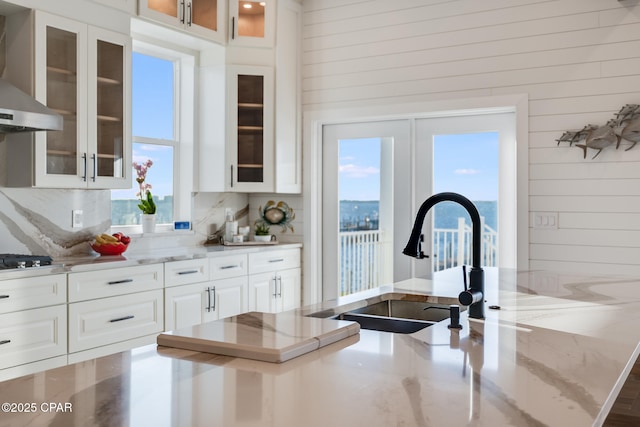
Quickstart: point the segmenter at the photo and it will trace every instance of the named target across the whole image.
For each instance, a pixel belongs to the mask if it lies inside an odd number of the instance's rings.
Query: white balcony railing
[[[392,262],[391,243],[385,240],[384,231],[380,230],[365,230],[361,231],[340,232],[339,276],[341,296],[347,295],[366,290],[376,288],[383,284],[391,281]],[[466,224],[464,218],[458,218],[458,229],[433,229],[433,251],[434,259],[433,266],[434,272],[462,265],[470,265],[472,261],[472,228]],[[481,262],[483,266],[496,266],[498,258],[497,232],[485,224],[482,219],[482,257]]]

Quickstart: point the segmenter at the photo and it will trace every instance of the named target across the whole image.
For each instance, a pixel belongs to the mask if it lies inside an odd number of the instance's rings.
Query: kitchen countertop
[[[52,274],[115,268],[193,259],[222,256],[239,253],[247,253],[286,249],[301,248],[302,243],[279,243],[274,245],[238,246],[230,246],[218,245],[178,248],[171,248],[139,252],[127,253],[117,256],[101,256],[97,254],[91,254],[83,256],[72,256],[65,258],[54,258],[52,265],[46,266],[22,269],[10,269],[0,270],[0,280],[38,276]]]
[[[486,269],[486,305],[499,305],[500,310],[486,309],[486,320],[468,319],[464,311],[461,317],[462,331],[447,329],[447,320],[410,335],[363,330],[359,334],[280,364],[189,351],[152,345],[0,383],[0,401],[14,404],[21,413],[9,412],[2,414],[3,425],[29,425],[280,426],[454,426],[465,425],[486,426],[525,425],[576,426],[601,425],[638,354],[640,310],[640,278],[584,275],[538,271],[526,272]],[[413,279],[373,292],[365,299],[350,297],[298,310],[300,316],[321,311],[330,314],[379,300],[382,293],[393,292],[397,298],[418,298],[410,295],[456,296],[463,284],[459,268],[429,280]],[[25,412],[25,404],[31,404],[32,412]]]

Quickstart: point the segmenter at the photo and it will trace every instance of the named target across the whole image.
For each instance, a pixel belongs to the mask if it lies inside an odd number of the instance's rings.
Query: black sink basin
[[[359,323],[361,328],[364,329],[388,332],[408,334],[413,333],[432,325],[437,322],[404,319],[398,318],[371,315],[352,313],[344,313],[335,317],[336,319],[354,321]]]

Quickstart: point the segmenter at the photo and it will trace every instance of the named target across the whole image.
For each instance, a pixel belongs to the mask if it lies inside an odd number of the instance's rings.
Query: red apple
[[[130,243],[130,237],[125,235],[122,235],[120,238],[120,242],[121,242],[126,245]]]

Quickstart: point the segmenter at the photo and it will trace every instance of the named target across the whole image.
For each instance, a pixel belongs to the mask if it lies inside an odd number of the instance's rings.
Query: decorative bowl
[[[92,249],[101,255],[120,255],[126,251],[128,244],[120,242],[116,242],[104,244],[96,244],[96,242],[91,242],[90,244]]]

